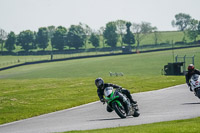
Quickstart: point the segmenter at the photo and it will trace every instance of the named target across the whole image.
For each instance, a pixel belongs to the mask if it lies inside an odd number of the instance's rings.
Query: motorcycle
[[[194,93],[196,97],[197,96],[199,99],[200,97],[200,75],[196,74],[192,75],[192,76],[190,80],[191,89]]]
[[[104,93],[104,97],[105,101],[112,110],[116,110],[115,111],[118,115],[118,116],[122,118],[126,118],[128,116],[138,117],[140,115],[138,107],[138,105],[134,104],[136,105],[131,104],[129,99],[125,95],[121,93],[120,89],[113,89],[113,87],[107,87],[106,89],[105,87]]]

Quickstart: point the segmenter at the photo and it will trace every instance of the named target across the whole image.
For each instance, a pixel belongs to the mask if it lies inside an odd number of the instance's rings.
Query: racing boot
[[[137,104],[137,101],[133,100],[133,101],[130,102],[136,104]]]
[[[138,108],[137,101],[134,101],[131,97],[131,100],[130,101],[135,110],[138,111],[139,109]]]
[[[137,101],[134,101],[132,98],[131,96],[130,101],[135,110],[138,111],[139,109],[138,108]]]
[[[139,111],[138,105],[137,104],[133,104],[132,102],[132,105],[135,110],[135,111]]]
[[[136,104],[137,104],[137,101],[133,100],[133,98],[131,97],[129,98],[131,103]]]

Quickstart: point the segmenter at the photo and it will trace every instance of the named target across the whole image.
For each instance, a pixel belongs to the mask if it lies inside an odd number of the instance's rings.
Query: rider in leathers
[[[131,103],[135,105],[136,105],[137,101],[135,101],[131,98],[133,97],[131,96],[129,91],[123,88],[122,90],[122,87],[114,84],[108,83],[104,83],[103,79],[102,78],[98,78],[95,80],[95,84],[97,87],[97,93],[99,97],[100,101],[104,103],[105,101],[103,97],[104,93],[104,89],[107,87],[111,87],[121,89],[121,92],[127,96],[130,100]],[[107,105],[107,110],[108,112],[112,112],[112,109],[108,106]]]
[[[193,64],[190,64],[188,67],[188,71],[185,76],[187,85],[190,87],[190,91],[192,91],[190,83],[190,80],[193,74],[197,74],[200,75],[200,71],[196,69],[195,68]]]

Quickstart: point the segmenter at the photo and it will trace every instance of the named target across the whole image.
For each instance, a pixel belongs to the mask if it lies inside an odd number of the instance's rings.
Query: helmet
[[[104,82],[102,78],[98,78],[95,80],[95,84],[98,88],[101,87],[102,88],[104,84]]]
[[[188,66],[188,71],[193,71],[195,67],[193,66],[195,65],[191,64]]]

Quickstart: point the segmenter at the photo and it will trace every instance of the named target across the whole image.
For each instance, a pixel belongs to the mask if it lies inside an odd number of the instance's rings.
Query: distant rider
[[[104,103],[105,101],[103,97],[104,93],[104,89],[107,87],[110,87],[117,88],[121,89],[121,92],[127,96],[130,100],[131,103],[135,105],[135,104],[138,102],[133,100],[131,95],[129,91],[123,88],[122,90],[122,87],[114,84],[108,83],[104,83],[103,79],[102,78],[98,78],[95,80],[95,84],[97,88],[97,93],[99,97],[100,101]],[[107,111],[110,112],[113,110],[108,106],[107,107]]]
[[[192,91],[190,83],[190,80],[193,74],[197,74],[200,75],[200,71],[196,69],[195,68],[193,64],[190,64],[188,67],[188,71],[185,76],[187,85],[190,87],[190,91]]]

